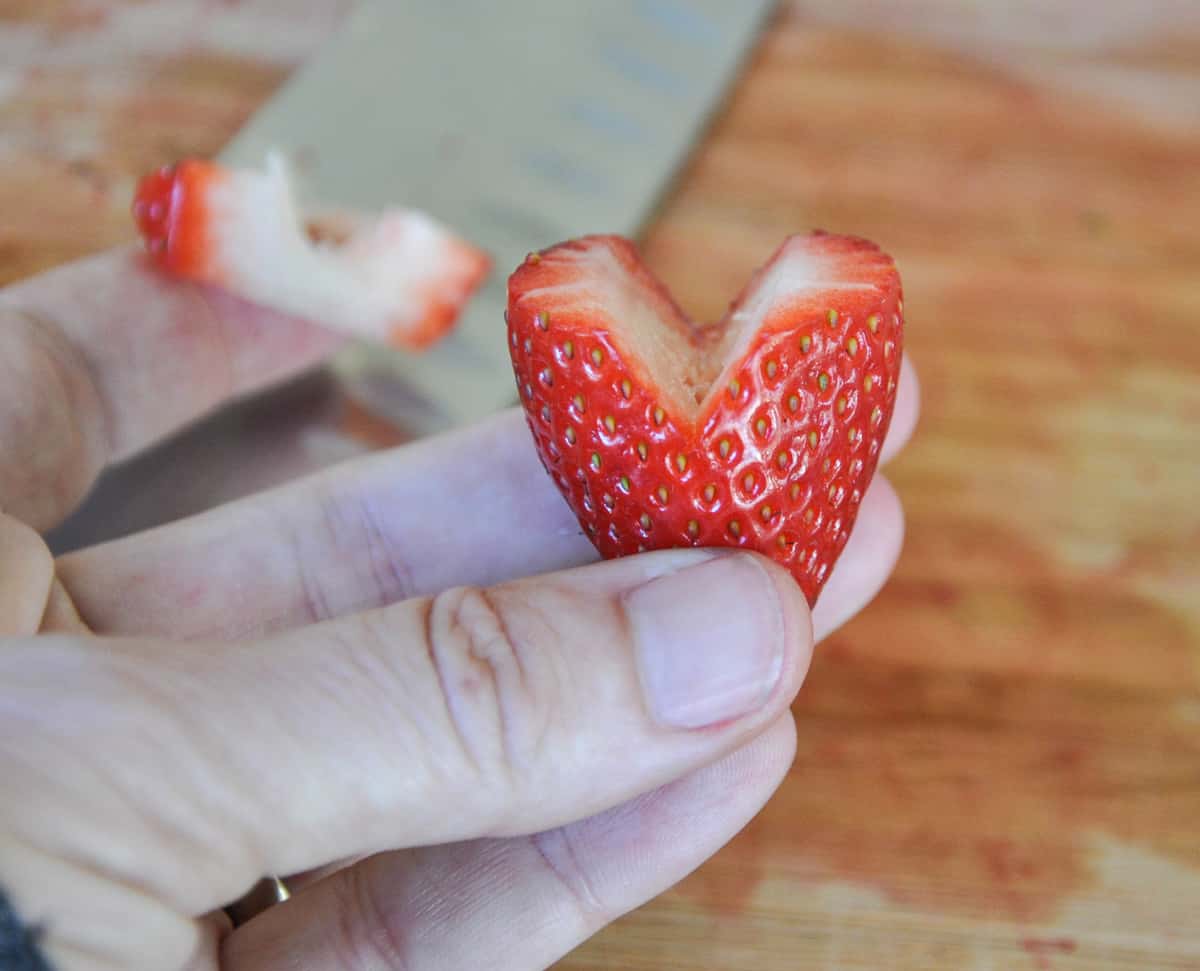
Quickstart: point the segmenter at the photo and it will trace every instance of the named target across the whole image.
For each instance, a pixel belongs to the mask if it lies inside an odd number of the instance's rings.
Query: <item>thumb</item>
[[[110,768],[89,784],[112,786],[113,793],[78,793],[77,849],[99,873],[125,873],[136,857],[138,882],[181,913],[200,913],[236,897],[261,873],[291,873],[392,848],[537,832],[597,813],[707,765],[763,732],[786,711],[807,669],[812,629],[803,596],[786,571],[752,554],[685,550],[643,555],[484,589],[461,588],[301,630],[260,643],[165,651],[161,643],[107,641],[103,651],[81,646],[76,664],[59,657],[47,671],[48,717],[35,736],[54,753],[64,725],[89,724],[70,740]],[[71,649],[61,640],[56,651],[28,652],[19,671],[24,694],[40,660]],[[133,809],[120,794],[147,793]],[[121,719],[96,719],[103,711],[121,711]]]
[[[293,640],[308,664],[343,651],[341,694],[347,709],[355,698],[363,715],[304,742],[307,759],[328,758],[324,771],[345,777],[345,785],[328,785],[306,828],[308,839],[318,823],[329,841],[322,852],[340,858],[385,848],[537,832],[594,814],[708,764],[759,734],[786,710],[803,679],[811,654],[811,623],[803,595],[788,573],[758,556],[691,549],[633,557],[487,588],[463,588],[300,632]],[[316,861],[288,857],[301,843],[274,827],[259,835],[265,855],[287,873]],[[255,765],[256,785],[288,791],[291,782],[267,765]],[[346,799],[364,775],[375,780],[368,806]],[[293,700],[279,698],[278,721],[293,724],[305,714]],[[380,759],[346,773],[345,752]]]

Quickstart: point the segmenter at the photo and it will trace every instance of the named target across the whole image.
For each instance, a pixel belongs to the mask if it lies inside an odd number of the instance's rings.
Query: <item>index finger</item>
[[[128,457],[235,396],[269,385],[315,364],[340,346],[341,339],[311,323],[258,307],[214,289],[167,278],[130,247],[109,252],[50,271],[0,291],[0,385],[6,392],[0,411],[0,507],[40,530],[51,527],[72,509],[106,465]]]

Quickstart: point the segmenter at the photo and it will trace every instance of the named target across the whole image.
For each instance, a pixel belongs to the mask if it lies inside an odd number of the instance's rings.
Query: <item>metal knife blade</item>
[[[502,326],[506,276],[529,251],[584,232],[636,233],[719,103],[772,6],[774,0],[619,0],[562,4],[561,0],[367,0],[354,12],[335,39],[267,104],[229,145],[223,157],[230,163],[259,164],[270,149],[291,155],[309,193],[325,202],[371,208],[400,205],[424,209],[494,255],[494,273],[451,336],[430,352],[412,356],[360,344],[345,352],[335,366],[364,405],[420,435],[481,417],[516,400]]]

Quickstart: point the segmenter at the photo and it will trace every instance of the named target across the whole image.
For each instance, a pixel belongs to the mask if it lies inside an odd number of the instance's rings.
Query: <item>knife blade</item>
[[[306,191],[323,201],[364,208],[400,205],[421,208],[492,253],[495,270],[451,336],[425,355],[409,355],[363,344],[352,346],[334,364],[350,391],[369,408],[416,434],[430,433],[481,417],[516,401],[502,323],[506,276],[529,251],[587,231],[636,234],[719,104],[771,8],[774,0],[621,0],[565,4],[557,0],[366,0],[349,18],[340,33],[267,104],[232,141],[222,157],[232,164],[259,164],[268,151],[279,150],[291,157]]]

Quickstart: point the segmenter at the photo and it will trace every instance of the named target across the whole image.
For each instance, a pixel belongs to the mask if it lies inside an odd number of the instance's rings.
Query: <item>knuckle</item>
[[[404,600],[416,594],[410,564],[402,553],[401,544],[388,533],[370,498],[338,485],[332,473],[325,473],[324,481],[318,478],[316,492],[321,527],[315,534],[308,525],[299,524],[291,530],[290,542],[298,576],[303,609],[308,620],[318,622],[353,611],[373,608]],[[340,565],[336,575],[327,570],[330,549],[336,553]],[[345,582],[347,573],[353,582]]]
[[[369,860],[348,868],[334,878],[332,934],[331,949],[336,958],[336,966],[351,971],[355,969],[385,968],[403,971],[411,967],[411,950],[400,915],[403,909],[385,905],[383,890],[378,885],[376,871]]]
[[[483,778],[496,777],[512,785],[537,761],[550,727],[557,721],[561,679],[553,662],[554,648],[545,638],[536,606],[472,586],[448,591],[432,599],[427,617],[429,658],[437,678],[448,718],[462,747]]]
[[[372,590],[372,595],[363,606],[379,606],[414,596],[411,565],[400,553],[400,545],[388,532],[371,497],[352,487],[330,485],[324,504],[325,520],[335,547],[354,554],[353,566],[357,577],[363,580],[363,588]]]
[[[571,826],[533,834],[528,839],[540,863],[556,885],[561,889],[562,895],[571,907],[584,933],[591,935],[615,918],[616,913],[611,904],[605,901],[576,852]]]

